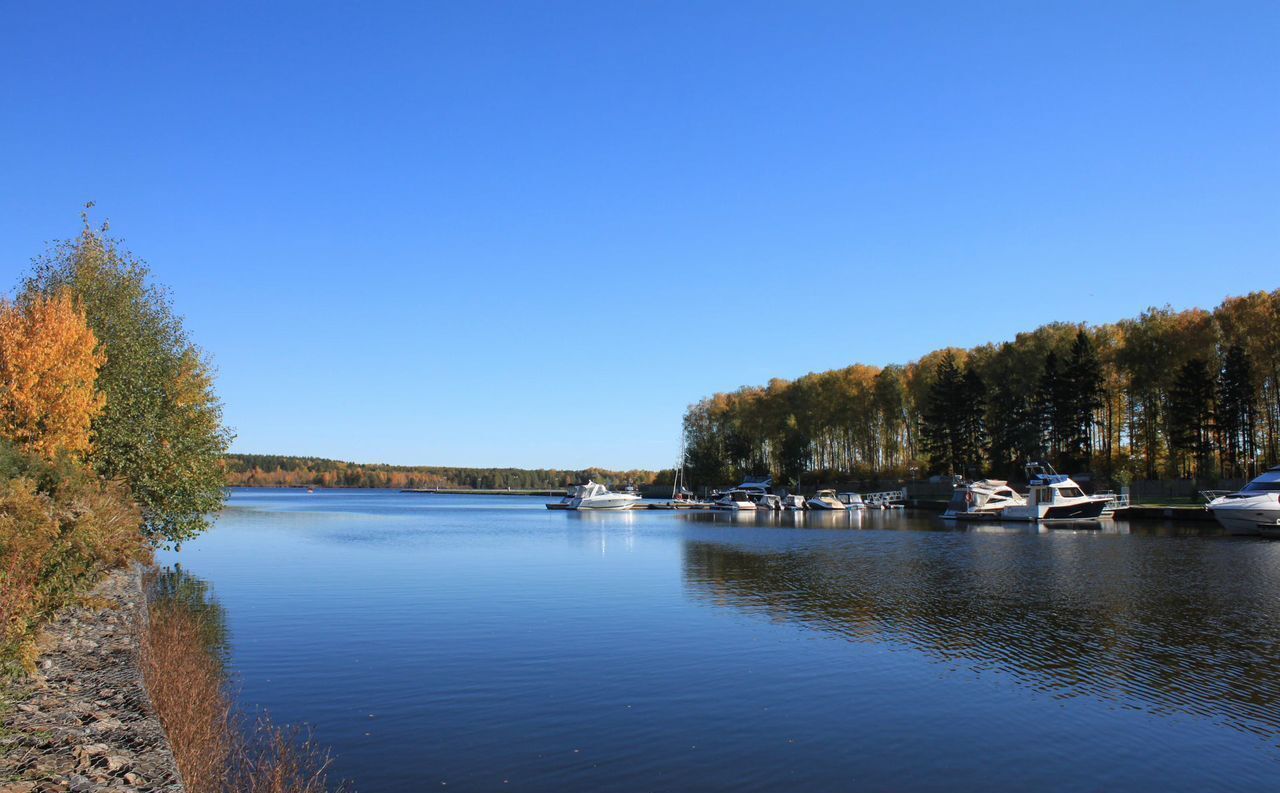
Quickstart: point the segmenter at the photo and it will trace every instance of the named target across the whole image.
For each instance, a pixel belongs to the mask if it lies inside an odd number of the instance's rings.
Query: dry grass
[[[326,773],[332,759],[325,749],[317,744],[309,734],[296,727],[288,728],[277,727],[264,715],[256,724],[251,734],[252,738],[237,755],[232,775],[234,790],[240,793],[327,793]]]
[[[234,712],[217,638],[223,635],[222,626],[211,623],[219,612],[201,595],[193,601],[190,587],[171,585],[167,588],[150,586],[149,591],[167,593],[150,602],[150,618],[143,632],[143,669],[146,686],[169,737],[180,772],[189,793],[326,793],[330,756],[302,729],[276,727],[266,715],[249,725]]]
[[[230,702],[224,690],[225,680],[221,664],[201,641],[207,630],[200,624],[200,618],[177,601],[160,600],[152,604],[142,643],[142,667],[147,690],[166,731],[182,777],[189,793],[219,793],[226,790],[235,729]]]

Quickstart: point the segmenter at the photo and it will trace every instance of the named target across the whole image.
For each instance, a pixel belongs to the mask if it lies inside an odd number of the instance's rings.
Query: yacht
[[[577,488],[577,493],[570,503],[568,509],[581,510],[624,510],[629,509],[635,504],[641,501],[641,497],[633,492],[611,492],[603,485],[588,480],[588,483]]]
[[[1101,516],[1110,499],[1105,496],[1090,496],[1085,494],[1076,482],[1066,475],[1056,473],[1047,463],[1028,464],[1029,493],[1024,504],[1007,506],[1000,512],[1000,520],[1041,522],[1097,520]]]
[[[807,505],[809,509],[816,510],[830,510],[847,511],[848,507],[844,502],[840,501],[836,491],[828,489],[818,491],[814,497],[807,500]]]
[[[999,519],[1006,508],[1013,506],[1026,506],[1026,500],[1003,480],[984,479],[956,488],[946,510],[941,516],[945,519]]]
[[[863,510],[867,508],[860,494],[852,492],[837,493],[837,499],[849,510]]]
[[[719,494],[712,502],[712,510],[735,511],[753,511],[757,509],[757,505],[747,490],[735,489]]]
[[[1246,484],[1240,491],[1218,496],[1206,506],[1221,526],[1231,535],[1261,535],[1273,538],[1280,538],[1280,466],[1275,466]]]

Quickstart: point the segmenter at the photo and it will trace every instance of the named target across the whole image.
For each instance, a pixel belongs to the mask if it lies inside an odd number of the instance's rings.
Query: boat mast
[[[683,432],[681,432],[681,439],[680,456],[676,468],[675,475],[673,478],[673,484],[672,501],[676,500],[678,492],[683,483],[683,473],[685,458],[685,444],[686,440]]]

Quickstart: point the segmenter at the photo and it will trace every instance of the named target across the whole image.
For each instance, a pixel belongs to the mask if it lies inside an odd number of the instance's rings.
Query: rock
[[[99,719],[92,724],[88,728],[90,732],[104,732],[123,728],[123,723],[118,719],[113,717],[108,717]]]
[[[132,787],[139,787],[146,783],[145,778],[134,772],[128,772],[123,775],[123,781],[128,785]]]
[[[36,782],[17,782],[4,785],[0,789],[0,793],[30,793],[35,789]]]
[[[133,759],[122,755],[108,755],[106,758],[106,769],[108,773],[115,774],[122,772],[129,768]]]
[[[105,754],[108,750],[107,745],[102,743],[93,743],[91,744],[86,744],[76,747],[75,752],[90,757]]]
[[[72,793],[92,793],[94,786],[92,781],[87,777],[80,775],[72,775],[68,778],[69,788]]]

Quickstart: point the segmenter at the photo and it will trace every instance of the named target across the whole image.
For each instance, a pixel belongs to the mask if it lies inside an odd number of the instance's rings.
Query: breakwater
[[[563,489],[474,489],[452,488],[407,488],[399,491],[405,493],[492,496],[528,496],[551,497],[563,497],[567,491]]]

